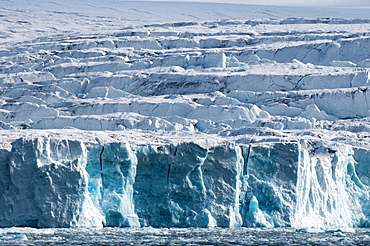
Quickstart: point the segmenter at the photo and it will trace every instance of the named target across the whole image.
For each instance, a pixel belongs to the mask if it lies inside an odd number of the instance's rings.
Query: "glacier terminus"
[[[346,146],[327,147],[320,142],[309,140],[281,142],[263,141],[246,145],[231,143],[220,139],[211,141],[204,139],[190,140],[191,135],[184,135],[190,139],[176,143],[156,143],[135,145],[122,140],[101,144],[61,138],[69,133],[63,130],[39,137],[26,136],[14,141],[10,151],[3,149],[1,153],[1,226],[64,227],[95,227],[108,226],[131,227],[149,226],[156,227],[287,227],[348,227],[368,225],[368,208],[367,175],[369,168],[367,164],[368,152],[362,148]],[[85,132],[75,132],[68,138],[76,138]]]
[[[201,228],[221,227],[226,228],[254,227],[337,228],[370,227],[370,100],[370,20],[361,10],[341,11],[338,17],[329,18],[314,16],[291,17],[285,8],[240,5],[239,11],[226,8],[224,18],[211,19],[224,4],[212,5],[202,19],[198,3],[188,3],[181,12],[173,12],[162,19],[158,11],[164,3],[123,2],[105,13],[98,4],[72,11],[69,0],[58,10],[50,1],[42,0],[43,4],[23,7],[16,2],[0,3],[2,28],[0,32],[0,195],[0,227],[77,228],[124,227],[174,228],[196,227]],[[276,10],[276,18],[264,16]],[[142,8],[142,18],[137,18],[138,7]],[[351,12],[358,13],[359,17],[350,19]]]

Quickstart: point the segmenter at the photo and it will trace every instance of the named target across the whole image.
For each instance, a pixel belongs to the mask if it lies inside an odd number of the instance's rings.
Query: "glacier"
[[[0,2],[4,15],[0,15],[0,102],[0,227],[77,228],[122,227],[173,228],[196,227],[200,228],[279,227],[308,228],[337,228],[370,227],[370,164],[370,104],[369,100],[370,24],[368,11],[359,9],[329,9],[217,4],[110,1],[83,6],[85,0],[78,3],[68,0],[58,7],[48,0],[38,2],[31,5],[22,5],[18,1]],[[166,5],[171,10],[166,16],[161,14]],[[81,8],[71,9],[77,3]],[[201,9],[207,7],[207,14]]]

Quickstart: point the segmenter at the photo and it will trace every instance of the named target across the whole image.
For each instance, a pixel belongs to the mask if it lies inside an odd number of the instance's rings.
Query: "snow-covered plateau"
[[[323,18],[324,10],[258,6],[214,4],[109,1],[105,3],[65,0],[63,4],[45,0],[24,2],[3,0],[0,7],[0,227],[22,226],[39,227],[260,227],[318,227],[333,228],[370,227],[370,100],[370,14],[363,10],[329,9],[337,18]],[[170,10],[167,16],[160,16],[166,5]],[[298,13],[303,18],[289,18]]]

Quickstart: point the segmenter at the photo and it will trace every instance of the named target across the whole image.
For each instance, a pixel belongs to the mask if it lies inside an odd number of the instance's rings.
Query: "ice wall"
[[[137,207],[137,212],[143,226],[165,227],[169,226],[182,227],[211,227],[215,226],[228,227],[236,227],[241,226],[241,217],[239,211],[239,197],[241,185],[241,174],[243,158],[239,147],[227,144],[207,149],[192,143],[173,146],[163,146],[159,147],[145,146],[138,149],[137,154],[139,163],[134,187],[135,191],[134,200]]]
[[[245,201],[244,205],[246,209],[251,210],[251,206],[255,206],[257,201],[259,201],[259,207],[264,216],[254,217],[247,213],[244,217],[244,226],[253,227],[257,226],[261,227],[270,226],[291,226],[291,217],[294,213],[294,206],[296,203],[296,196],[297,192],[296,187],[298,175],[299,157],[300,152],[298,143],[265,143],[263,144],[253,144],[244,149],[245,166],[244,171],[247,176],[248,189],[246,193]]]
[[[87,189],[88,181],[88,177],[86,171],[86,149],[84,144],[78,141],[61,140],[57,140],[45,138],[27,139],[22,138],[13,142],[11,151],[7,153],[3,150],[2,155],[0,176],[2,185],[0,200],[0,226],[23,226],[46,227],[64,227],[79,226],[88,227],[100,225],[100,220],[97,216],[98,212],[92,203]]]
[[[134,211],[133,196],[133,185],[135,181],[137,161],[138,160],[128,144],[118,143],[110,143],[112,144],[98,145],[90,149],[88,156],[88,163],[86,169],[89,175],[89,191],[95,206],[99,211],[101,215],[105,217],[105,221],[102,222],[107,226],[131,227],[140,226],[138,218]]]
[[[368,162],[369,154],[368,150],[342,145],[328,147],[321,142],[310,141],[255,143],[240,146],[226,142],[207,147],[194,143],[134,145],[118,142],[88,145],[80,141],[64,140],[38,137],[30,139],[22,138],[13,142],[11,150],[0,150],[0,226],[67,227],[95,227],[108,226],[131,227],[147,226],[160,227],[279,227],[283,226],[304,227],[335,227],[370,226],[370,209],[368,187],[370,183]]]
[[[369,174],[368,161],[369,154],[368,150],[345,146],[327,147],[322,142],[312,141],[303,141],[299,143],[267,143],[251,145],[247,153],[246,170],[248,177],[248,190],[246,194],[246,203],[251,202],[253,207],[259,201],[259,209],[263,212],[259,216],[251,218],[250,211],[244,218],[244,226],[280,226],[307,227],[341,227],[368,226],[369,215],[368,172]],[[249,203],[249,212],[252,207]]]

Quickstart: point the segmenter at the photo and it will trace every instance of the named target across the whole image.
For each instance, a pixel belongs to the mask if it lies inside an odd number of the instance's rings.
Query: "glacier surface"
[[[0,34],[0,76],[0,227],[22,226],[37,227],[205,227],[290,227],[303,228],[312,227],[341,228],[370,226],[369,176],[370,138],[369,111],[370,23],[367,12],[358,10],[329,12],[338,18],[324,18],[314,9],[300,17],[290,18],[289,12],[303,10],[274,7],[251,6],[248,13],[239,5],[209,5],[209,12],[201,18],[202,11],[194,12],[195,3],[181,4],[185,7],[161,18],[159,9],[167,3],[148,4],[144,7],[141,2],[110,3],[109,9],[97,3],[77,12],[71,9],[74,3],[69,0],[57,10],[50,1],[25,7],[14,1],[0,4],[5,13],[0,19],[4,26]],[[140,8],[147,10],[141,19],[133,18]],[[266,12],[276,11],[277,18],[267,18]],[[256,10],[259,18],[246,16]],[[126,14],[126,18],[118,16],[116,11]],[[65,26],[56,25],[61,18]],[[173,2],[166,5],[174,9]]]

